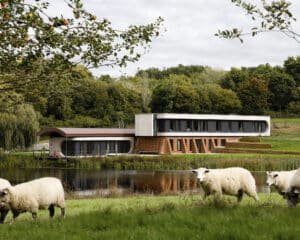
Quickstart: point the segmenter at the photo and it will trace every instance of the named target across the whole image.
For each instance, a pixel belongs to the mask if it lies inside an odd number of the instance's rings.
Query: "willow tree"
[[[113,28],[111,22],[107,19],[98,19],[96,15],[85,10],[81,0],[65,0],[66,5],[72,17],[67,18],[60,14],[56,15],[51,15],[49,9],[50,2],[42,0],[0,0],[0,92],[12,90],[18,90],[29,89],[36,84],[44,84],[56,77],[64,74],[68,74],[68,69],[79,63],[89,68],[105,66],[125,66],[129,62],[136,62],[140,57],[148,48],[152,40],[158,36],[161,30],[162,18],[157,18],[154,22],[144,25],[132,25],[125,29],[117,29]],[[44,67],[45,63],[51,68]]]
[[[0,113],[0,148],[5,149],[3,150],[21,149],[32,146],[36,139],[36,133],[39,128],[38,117],[32,106],[27,104],[23,104],[15,107],[14,112],[6,112]]]

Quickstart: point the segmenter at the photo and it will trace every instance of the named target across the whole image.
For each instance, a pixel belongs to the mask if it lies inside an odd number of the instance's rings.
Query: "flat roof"
[[[43,136],[70,137],[100,137],[107,136],[111,137],[116,136],[128,136],[132,137],[136,134],[134,129],[116,128],[45,128],[38,132],[38,136]]]

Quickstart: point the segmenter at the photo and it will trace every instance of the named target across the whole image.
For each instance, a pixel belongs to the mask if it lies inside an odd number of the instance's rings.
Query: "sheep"
[[[12,221],[15,221],[19,214],[25,212],[30,212],[35,220],[37,216],[38,209],[44,209],[48,208],[51,219],[54,215],[54,206],[61,208],[61,214],[63,218],[65,215],[65,205],[64,190],[61,182],[59,179],[52,177],[45,177],[16,185],[8,187],[0,191],[0,206],[5,206],[9,208],[13,213],[13,217]]]
[[[9,208],[4,206],[2,208],[0,205],[0,212],[1,214],[0,219],[0,223],[4,223],[5,218],[9,211]],[[8,180],[1,178],[0,179],[0,190],[1,190],[12,185],[10,183]]]
[[[298,203],[300,201],[299,197],[300,191],[300,168],[298,168],[295,173],[292,177],[289,184],[289,187],[284,197],[286,198],[288,206],[291,207],[295,207]]]
[[[287,191],[289,187],[290,181],[293,176],[296,172],[298,170],[293,170],[291,171],[273,171],[269,172],[269,171],[266,172],[267,176],[267,180],[266,182],[269,187],[270,187],[273,185],[274,185],[278,192],[280,194],[284,196]]]
[[[244,193],[258,201],[258,196],[256,190],[255,180],[249,171],[243,168],[235,167],[231,168],[219,169],[214,169],[200,168],[191,171],[197,174],[197,177],[200,181],[200,183],[204,191],[203,198],[204,200],[207,195],[213,194],[218,197],[221,197],[223,194],[236,196],[239,203],[242,199]]]

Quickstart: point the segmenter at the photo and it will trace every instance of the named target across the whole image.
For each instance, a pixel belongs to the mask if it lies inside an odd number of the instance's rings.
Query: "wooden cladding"
[[[216,147],[224,147],[227,140],[226,138],[210,137],[136,137],[135,147],[134,152],[144,154],[166,154],[189,153],[208,153],[213,152]]]

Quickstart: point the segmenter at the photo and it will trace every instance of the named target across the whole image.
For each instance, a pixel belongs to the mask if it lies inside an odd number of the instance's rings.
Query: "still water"
[[[175,194],[190,193],[199,191],[199,185],[197,182],[197,178],[189,171],[112,171],[76,169],[16,169],[12,170],[0,170],[0,177],[7,179],[14,185],[23,182],[46,176],[52,176],[61,179],[66,191],[71,194],[77,196],[116,196],[132,194]],[[256,180],[257,188],[258,192],[267,192],[266,181],[266,172],[252,172],[252,173]]]

